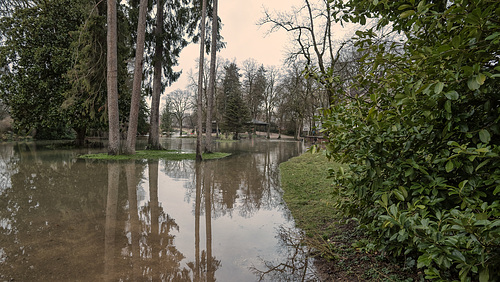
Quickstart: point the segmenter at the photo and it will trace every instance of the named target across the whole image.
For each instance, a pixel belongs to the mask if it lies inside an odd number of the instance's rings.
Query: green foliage
[[[349,1],[353,12],[350,20],[359,21],[363,17],[375,15],[380,17],[379,27],[392,23],[394,31],[401,31],[407,40],[396,42],[377,39],[374,30],[356,32],[355,40],[360,52],[364,52],[361,70],[354,87],[367,93],[352,100],[334,105],[323,112],[323,128],[330,141],[327,147],[330,157],[338,161],[351,164],[348,170],[341,168],[333,174],[341,201],[337,204],[347,213],[357,216],[368,233],[372,235],[380,249],[394,256],[408,256],[416,258],[418,268],[423,268],[428,279],[447,281],[458,279],[462,281],[495,281],[499,279],[500,255],[500,126],[500,67],[499,63],[500,37],[500,1],[358,1]]]
[[[161,128],[161,132],[167,133],[168,134],[173,130],[172,126],[173,118],[173,114],[171,111],[171,103],[168,99],[163,110],[161,114],[161,120],[160,124]]]
[[[71,47],[73,62],[72,66],[67,72],[66,77],[71,84],[71,88],[64,94],[65,100],[62,105],[63,109],[69,111],[71,122],[74,128],[93,128],[95,129],[106,128],[107,121],[106,100],[106,32],[106,16],[104,7],[105,3],[96,6],[89,0],[86,4],[82,3],[82,11],[87,17],[84,22],[79,28],[71,33],[72,40]]]
[[[69,88],[69,84],[62,77],[71,65],[71,52],[69,46],[72,41],[70,34],[82,23],[82,16],[72,7],[71,0],[56,0],[45,2],[29,8],[16,9],[11,16],[2,18],[0,22],[0,29],[5,40],[0,50],[3,60],[1,64],[7,68],[6,73],[2,75],[0,96],[3,102],[9,106],[11,115],[15,122],[14,126],[19,131],[29,132],[33,129],[37,129],[37,137],[47,139],[60,138],[69,128],[67,122],[68,118],[66,114],[60,107],[64,99],[62,94]]]
[[[238,133],[244,132],[246,127],[245,123],[251,120],[247,106],[243,102],[239,71],[235,63],[232,63],[225,67],[225,76],[223,82],[224,102],[222,106],[223,116],[222,130],[225,132],[235,133],[234,138],[238,139]]]
[[[74,129],[80,138],[84,137],[87,129],[101,129],[107,121],[106,94],[106,32],[105,3],[101,2],[96,5],[95,1],[57,0],[36,2],[24,8],[19,7],[10,15],[0,18],[0,31],[4,40],[0,49],[1,64],[4,68],[0,81],[0,100],[8,106],[13,119],[15,130],[20,134],[36,132],[36,139],[51,139],[74,138]],[[126,122],[129,110],[130,92],[127,86],[129,79],[127,65],[131,52],[127,20],[122,9],[119,9],[119,74],[120,104],[122,123]],[[145,121],[146,106],[142,104],[142,116]]]
[[[158,35],[156,28],[158,19],[156,14],[152,14],[148,14],[146,34],[146,45],[145,62],[153,67],[159,57],[161,60],[161,67],[163,70],[161,92],[163,91],[180,77],[181,72],[173,70],[178,63],[178,59],[182,50],[188,43],[184,36],[186,33],[185,29],[193,20],[189,12],[188,5],[189,1],[185,0],[158,0],[150,3],[154,4],[151,9],[157,10],[159,5],[163,5],[162,26],[164,26]],[[135,0],[129,0],[131,22],[131,26],[136,27],[139,1]],[[145,68],[145,76],[151,78],[154,76],[154,68]],[[152,79],[144,79],[144,86],[151,91],[153,87],[152,83]],[[135,29],[131,31],[135,34]],[[150,17],[154,15],[155,19]]]

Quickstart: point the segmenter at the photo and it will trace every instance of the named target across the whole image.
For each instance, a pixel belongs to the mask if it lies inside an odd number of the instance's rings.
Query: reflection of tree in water
[[[14,154],[14,144],[9,144],[0,146],[0,193],[1,195],[5,189],[11,188],[10,176],[15,173],[15,165],[18,161],[18,157]]]
[[[126,163],[77,160],[73,150],[38,150],[32,147],[21,146],[19,150],[1,146],[2,162],[2,184],[7,183],[0,190],[0,280],[33,281],[68,281],[75,280],[90,281],[145,280],[190,281],[189,268],[180,268],[180,262],[184,257],[173,244],[174,238],[170,233],[178,227],[174,220],[165,213],[158,203],[158,163],[150,164],[150,190],[151,198],[146,205],[138,207],[137,193],[145,168],[145,162]]]
[[[75,269],[82,272],[78,279],[95,277],[96,271],[103,270],[95,262],[95,258],[103,255],[102,248],[89,248],[88,243],[99,241],[100,231],[104,231],[102,218],[106,200],[106,178],[101,169],[88,166],[85,161],[76,161],[72,151],[38,151],[32,146],[18,144],[14,152],[7,165],[7,179],[3,179],[1,183],[9,183],[0,193],[0,247],[5,255],[0,264],[1,281],[13,279],[21,281],[69,279],[73,278]]]
[[[279,164],[300,152],[301,147],[293,147],[283,142],[262,142],[256,141],[251,143],[247,142],[243,143],[239,149],[241,153],[226,159],[215,162],[213,201],[214,217],[222,216],[228,213],[230,214],[236,209],[241,217],[250,217],[258,210],[265,209],[269,210],[281,206],[281,198],[279,186]]]
[[[128,168],[123,163],[116,163],[117,176],[108,177],[108,162],[77,160],[75,150],[41,150],[33,146],[21,145],[15,148],[2,148],[0,166],[2,170],[0,196],[0,280],[32,281],[37,280],[53,281],[62,280],[116,280],[167,280],[186,281],[203,275],[207,281],[213,280],[220,263],[211,252],[211,219],[235,211],[244,216],[251,216],[256,209],[271,208],[279,205],[277,165],[295,153],[279,147],[281,143],[269,144],[269,152],[265,147],[257,149],[243,148],[245,152],[223,160],[204,162],[194,178],[195,161],[164,161],[149,163],[150,202],[138,207],[137,192],[146,167],[146,162],[136,162]],[[170,177],[192,180],[186,187],[187,197],[195,202],[195,214],[198,219],[198,244],[196,261],[189,264],[187,269],[179,264],[185,257],[175,247],[172,232],[178,228],[175,220],[169,217],[158,203],[158,166]],[[206,230],[207,246],[203,251],[199,244],[199,219],[205,214]]]
[[[180,252],[179,252],[174,244],[174,236],[169,232],[180,229],[174,219],[165,213],[158,200],[158,161],[148,161],[149,173],[149,179],[150,201],[145,205],[139,208],[137,202],[137,182],[134,171],[135,168],[133,163],[129,163],[125,165],[125,170],[127,174],[127,182],[129,182],[129,202],[128,207],[129,213],[127,235],[128,241],[126,247],[122,249],[122,254],[129,260],[128,274],[119,276],[125,280],[130,279],[134,280],[140,277],[151,280],[174,281],[190,281],[190,274],[188,269],[181,267],[180,262],[186,257]]]
[[[218,147],[225,146],[225,150],[230,150],[228,146],[233,145],[236,152],[233,156],[220,160],[208,161],[211,165],[210,176],[206,175],[209,170],[203,171],[204,176],[212,178],[212,189],[210,194],[212,206],[212,216],[216,218],[227,215],[231,216],[236,211],[240,216],[250,218],[256,211],[264,209],[270,210],[281,206],[281,191],[279,187],[279,164],[302,151],[301,142],[296,142],[301,146],[293,146],[284,142],[255,141],[255,142],[220,143]],[[186,198],[188,202],[195,197],[195,178],[190,175],[193,169],[194,162],[187,162],[183,164],[173,164],[164,168],[165,172],[170,176],[174,177],[174,172],[179,178],[192,180],[185,183],[186,191]],[[181,173],[174,171],[181,168]]]
[[[170,177],[175,180],[185,180],[192,179],[193,177],[194,166],[194,162],[190,160],[172,161],[165,160],[167,161],[162,160],[161,163],[163,166],[161,170],[164,174]]]
[[[188,267],[192,270],[194,277],[194,281],[215,281],[215,271],[221,266],[221,262],[212,255],[212,213],[213,169],[214,162],[196,162],[195,165],[195,227],[195,262],[188,262]],[[205,232],[206,250],[200,251],[200,220],[202,213],[202,198],[204,198],[205,216]]]
[[[193,197],[194,189],[194,183],[191,181],[194,181],[194,166],[195,162],[191,160],[183,160],[181,161],[161,161],[163,166],[161,170],[165,175],[169,176],[172,180],[177,181],[185,181],[185,186],[187,189],[185,200],[189,203]]]
[[[304,243],[304,234],[295,229],[290,229],[281,227],[278,232],[278,236],[281,247],[280,250],[285,253],[284,256],[287,261],[264,261],[265,269],[258,269],[253,267],[251,270],[258,276],[259,281],[321,281],[314,269],[312,260],[310,256],[310,251]]]

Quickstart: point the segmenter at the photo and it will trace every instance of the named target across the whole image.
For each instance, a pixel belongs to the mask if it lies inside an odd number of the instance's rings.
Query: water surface
[[[247,140],[237,142],[217,143],[217,151],[232,152],[232,156],[224,159],[204,162],[152,160],[114,162],[77,159],[77,155],[100,150],[79,150],[46,148],[39,143],[18,143],[0,144],[0,279],[18,281],[223,281],[237,281],[274,280],[272,275],[259,276],[258,270],[264,271],[275,265],[286,265],[290,260],[290,250],[286,249],[278,231],[293,229],[293,220],[282,200],[279,179],[278,165],[303,151],[302,142]],[[162,139],[164,147],[169,149],[194,150],[194,139]],[[285,271],[281,277],[295,278]]]

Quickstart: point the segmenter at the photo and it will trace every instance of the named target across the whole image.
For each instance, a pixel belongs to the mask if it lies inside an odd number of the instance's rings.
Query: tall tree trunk
[[[198,88],[198,97],[197,108],[198,112],[197,125],[197,134],[196,155],[196,160],[201,162],[202,158],[202,111],[203,81],[204,59],[205,30],[206,14],[206,10],[207,2],[206,0],[202,0],[202,8],[201,25],[200,34],[201,32],[200,41],[200,50],[199,65]]]
[[[119,154],[120,141],[119,126],[118,88],[117,44],[117,23],[116,0],[107,0],[107,24],[108,28],[107,33],[107,99],[109,130],[108,153],[110,155],[114,155]]]
[[[134,72],[132,95],[130,109],[129,123],[128,127],[127,136],[126,147],[125,149],[127,154],[135,154],[135,150],[139,110],[140,106],[142,78],[144,51],[145,41],[146,19],[147,6],[148,2],[147,0],[140,0],[139,15],[137,30],[137,37],[135,61]]]
[[[210,48],[211,54],[210,64],[209,85],[207,101],[207,107],[206,114],[207,112],[206,125],[206,135],[205,152],[209,153],[212,152],[212,111],[214,95],[215,90],[216,62],[217,42],[218,20],[218,13],[217,9],[218,4],[218,0],[213,0],[212,23],[212,27],[211,50]]]
[[[154,150],[161,149],[159,141],[159,109],[162,86],[161,87],[162,69],[162,63],[163,43],[162,39],[163,23],[163,0],[159,0],[157,7],[157,14],[156,23],[155,38],[156,42],[155,46],[154,63],[153,91],[152,96],[151,107],[150,130],[148,140],[148,147]]]

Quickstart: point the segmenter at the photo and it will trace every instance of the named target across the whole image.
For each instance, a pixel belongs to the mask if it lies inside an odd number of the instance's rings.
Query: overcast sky
[[[227,46],[218,53],[218,57],[231,60],[235,59],[240,67],[243,61],[249,58],[253,58],[259,63],[265,65],[281,65],[283,59],[285,55],[285,46],[289,42],[286,32],[281,30],[267,35],[270,25],[260,26],[256,24],[263,16],[264,6],[270,11],[286,11],[290,10],[292,6],[299,6],[302,0],[219,0],[219,16],[223,24],[222,31],[222,35]],[[170,87],[166,89],[167,93],[179,88],[184,90],[188,83],[188,73],[191,68],[196,73],[196,60],[199,55],[199,45],[190,44],[181,52],[179,60],[179,65],[176,70],[182,69],[182,74],[178,81]],[[205,55],[207,59],[210,56]]]

